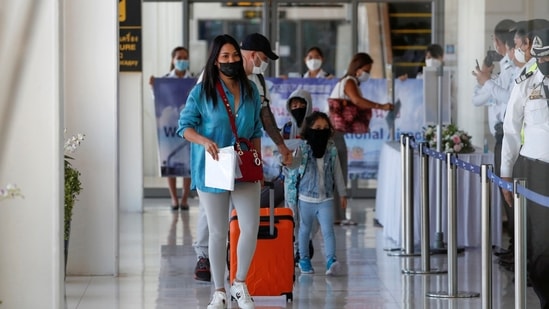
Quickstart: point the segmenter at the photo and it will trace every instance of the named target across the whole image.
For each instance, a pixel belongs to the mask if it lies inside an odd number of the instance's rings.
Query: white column
[[[485,120],[485,108],[479,108],[472,105],[472,95],[476,80],[472,73],[475,66],[475,59],[483,60],[482,56],[486,54],[485,39],[485,0],[460,0],[458,8],[458,41],[456,46],[457,62],[457,103],[453,110],[457,110],[457,125],[462,129],[468,132],[473,138],[472,142],[475,146],[482,147],[484,138],[484,131],[487,127]]]
[[[82,173],[83,190],[75,204],[71,230],[67,274],[90,275],[116,275],[118,270],[118,217],[119,155],[118,142],[123,137],[119,136],[118,123],[119,112],[118,91],[118,1],[98,1],[72,0],[64,2],[64,65],[65,125],[70,132],[80,132],[85,134],[86,138],[78,151],[74,164]]]
[[[182,6],[180,2],[144,2],[142,6],[143,36],[143,90],[142,94],[143,100],[143,157],[144,175],[149,181],[145,181],[145,186],[151,183],[157,183],[164,187],[168,187],[165,179],[160,179],[160,168],[158,162],[158,148],[155,111],[152,96],[152,92],[148,83],[151,75],[158,77],[163,76],[169,72],[171,57],[171,52],[175,46],[182,46]],[[188,46],[184,46],[189,49],[190,71],[198,74],[201,69],[203,64],[199,60],[201,56]],[[178,184],[178,189],[182,186]]]
[[[2,18],[0,22],[0,66],[2,70],[0,93],[0,187],[4,187],[7,182],[15,182],[22,190],[25,198],[0,201],[0,299],[2,308],[40,308],[51,309],[64,308],[62,267],[63,245],[63,198],[62,194],[63,176],[62,128],[63,124],[61,87],[60,28],[61,23],[59,1],[55,0],[34,1],[30,0],[2,1]]]
[[[143,157],[143,133],[142,84],[142,75],[140,72],[130,73],[119,73],[119,126],[120,130],[119,149],[119,192],[120,198],[119,203],[121,212],[143,212],[143,168],[144,164]]]

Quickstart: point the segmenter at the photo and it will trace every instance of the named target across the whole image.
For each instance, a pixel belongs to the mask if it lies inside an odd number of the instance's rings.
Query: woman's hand
[[[204,139],[206,140],[201,144],[204,146],[206,152],[207,152],[211,155],[213,159],[217,161],[219,159],[218,152],[219,152],[218,147],[216,143],[208,139]]]
[[[394,104],[390,103],[386,103],[384,104],[379,104],[380,108],[380,109],[388,111],[390,111],[394,109]]]
[[[347,207],[347,198],[345,197],[341,197],[340,203],[341,201],[341,207],[342,209],[346,209]]]

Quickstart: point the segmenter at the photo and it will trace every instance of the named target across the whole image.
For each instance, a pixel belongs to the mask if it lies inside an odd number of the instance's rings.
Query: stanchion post
[[[420,166],[421,170],[420,174],[421,180],[421,215],[422,219],[421,228],[421,263],[423,271],[429,271],[431,267],[430,266],[430,218],[429,189],[429,159],[425,151],[427,144],[425,141],[420,144]]]
[[[456,196],[457,174],[456,167],[452,162],[452,153],[446,153],[447,171],[447,191],[448,213],[448,245],[447,249],[448,269],[448,292],[443,292],[427,293],[427,297],[446,298],[466,298],[479,297],[480,293],[466,292],[458,292],[457,285],[458,280],[457,277],[457,217]]]
[[[413,167],[413,156],[414,152],[411,144],[412,136],[408,135],[405,140],[406,144],[406,190],[404,196],[405,196],[406,216],[407,223],[406,226],[407,231],[406,232],[407,235],[405,247],[405,254],[412,255],[414,250],[414,228],[413,193],[414,189],[413,184],[413,178],[414,174]]]
[[[518,194],[518,186],[526,187],[526,179],[514,179],[514,214],[515,224],[514,235],[515,281],[515,309],[522,309],[526,308],[526,252],[527,248],[526,241],[527,243],[526,234],[526,216],[527,210],[525,197]]]
[[[419,256],[419,254],[413,252],[414,248],[413,223],[413,150],[411,146],[411,140],[412,136],[408,134],[401,134],[401,155],[402,177],[401,188],[402,192],[401,197],[401,250],[396,252],[389,252],[388,256],[399,256],[403,257],[408,256]]]
[[[408,173],[406,162],[407,158],[406,153],[406,140],[408,136],[407,134],[402,134],[400,138],[401,146],[400,144],[401,153],[400,151],[401,157],[401,172],[402,170],[401,179],[401,237],[400,242],[401,250],[405,250],[407,242],[407,234],[406,236],[407,229],[405,228],[407,224],[406,215],[406,195],[407,183],[406,185],[407,177],[407,171]]]
[[[481,180],[481,266],[482,272],[481,276],[482,286],[481,293],[482,297],[481,301],[482,305],[482,309],[492,309],[492,260],[491,237],[492,239],[491,230],[491,188],[488,176],[488,172],[492,170],[492,165],[483,164],[481,167],[481,174],[480,172]]]
[[[455,165],[452,164],[452,154],[448,152],[446,157],[447,163],[447,189],[448,211],[447,215],[448,225],[448,288],[449,295],[457,295],[457,222],[456,199],[456,170]]]
[[[446,273],[447,270],[431,269],[430,264],[430,222],[429,191],[429,158],[426,153],[427,143],[425,142],[419,143],[420,171],[420,177],[421,191],[420,195],[421,199],[421,269],[417,270],[408,268],[401,271],[405,274],[437,274]]]

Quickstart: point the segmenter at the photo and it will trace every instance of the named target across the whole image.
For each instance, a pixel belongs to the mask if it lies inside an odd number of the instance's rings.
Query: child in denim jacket
[[[303,274],[310,274],[314,273],[310,258],[308,245],[312,224],[316,218],[320,224],[325,247],[326,265],[326,275],[337,275],[340,265],[335,255],[334,216],[334,193],[336,189],[341,197],[341,208],[346,208],[347,201],[345,184],[335,145],[331,138],[334,131],[327,114],[320,112],[314,112],[306,118],[301,134],[301,138],[306,141],[297,148],[291,165],[286,166],[290,169],[299,169],[299,179],[297,184],[298,194],[298,206],[300,225],[298,234],[300,258],[298,266]]]

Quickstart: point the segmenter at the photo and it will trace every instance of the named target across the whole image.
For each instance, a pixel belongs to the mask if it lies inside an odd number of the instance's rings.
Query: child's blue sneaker
[[[300,259],[299,262],[299,268],[302,274],[313,274],[314,272],[310,259],[306,258],[308,259]]]
[[[334,258],[332,258],[327,262],[326,271],[326,275],[333,276],[335,276],[339,274],[340,267],[340,263]]]

